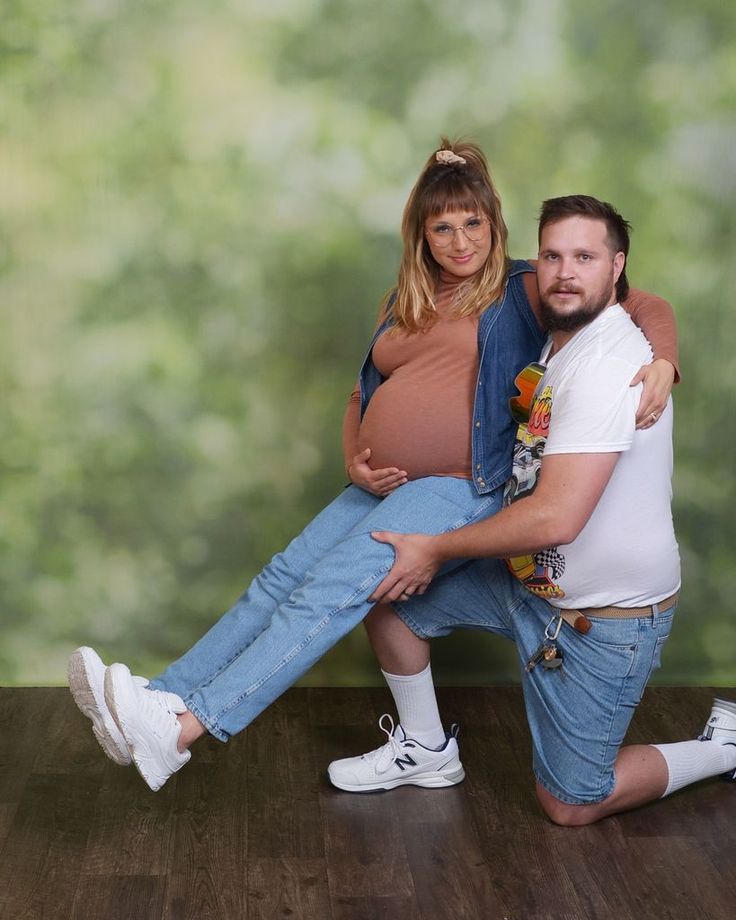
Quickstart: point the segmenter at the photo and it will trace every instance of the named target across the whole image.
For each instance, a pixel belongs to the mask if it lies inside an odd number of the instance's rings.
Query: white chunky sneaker
[[[128,668],[124,664],[114,663],[105,672],[105,699],[112,715],[126,742],[134,763],[142,777],[153,791],[158,791],[171,776],[188,762],[191,756],[188,750],[182,753],[178,751],[177,744],[181,730],[177,715],[186,711],[186,706],[177,694],[140,687],[135,681]]]
[[[451,786],[463,781],[465,774],[459,756],[457,741],[458,728],[455,724],[447,736],[446,744],[438,751],[430,750],[407,736],[399,724],[395,729],[392,717],[385,713],[379,720],[379,727],[386,733],[388,740],[382,747],[361,756],[333,761],[329,766],[328,773],[331,783],[339,789],[352,792],[366,792],[391,789],[406,784],[430,788]]]
[[[94,734],[106,755],[117,764],[125,766],[131,764],[131,756],[124,738],[118,728],[106,704],[104,696],[104,679],[106,666],[94,650],[88,647],[80,647],[73,652],[68,663],[68,682],[71,693],[76,704],[82,713],[92,721]],[[136,676],[132,680],[140,687],[148,686],[148,679]]]
[[[698,740],[705,741],[713,740],[723,744],[736,745],[736,702],[715,697],[711,713]],[[730,770],[722,776],[731,780],[736,779],[736,770]]]

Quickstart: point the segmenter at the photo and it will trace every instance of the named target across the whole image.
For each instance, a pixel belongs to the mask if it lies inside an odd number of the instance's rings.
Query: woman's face
[[[469,278],[483,267],[491,250],[492,236],[489,219],[479,210],[446,210],[426,221],[424,228],[425,238],[434,259],[444,270],[456,276]]]

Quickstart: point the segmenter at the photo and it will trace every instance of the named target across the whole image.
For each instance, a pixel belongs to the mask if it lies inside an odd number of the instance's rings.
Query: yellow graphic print
[[[510,504],[518,499],[532,494],[536,486],[542,461],[552,410],[552,387],[546,386],[534,400],[528,422],[519,425],[514,448],[512,477],[507,484],[504,497],[504,504]],[[514,557],[506,560],[507,567],[524,585],[531,592],[546,599],[564,597],[564,591],[554,582],[561,577],[565,569],[565,558],[555,547],[543,550],[533,555]]]

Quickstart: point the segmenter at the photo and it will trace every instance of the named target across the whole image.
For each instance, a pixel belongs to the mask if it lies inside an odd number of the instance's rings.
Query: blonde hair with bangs
[[[507,229],[502,216],[500,199],[491,177],[484,154],[476,144],[460,140],[452,142],[442,137],[439,149],[449,151],[466,162],[438,162],[435,150],[426,162],[407,200],[402,219],[403,254],[396,288],[387,295],[382,305],[382,316],[390,318],[397,328],[412,332],[427,330],[436,320],[434,296],[441,269],[432,256],[425,235],[425,221],[447,210],[476,210],[490,220],[491,249],[484,267],[462,287],[463,293],[453,310],[457,317],[478,315],[500,298],[503,292],[507,273]]]

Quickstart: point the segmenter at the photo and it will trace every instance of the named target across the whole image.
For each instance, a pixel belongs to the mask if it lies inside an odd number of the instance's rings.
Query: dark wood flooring
[[[461,748],[467,780],[447,790],[400,789],[390,793],[351,795],[331,788],[324,771],[330,759],[375,748],[383,738],[375,719],[391,707],[388,692],[376,689],[293,689],[227,747],[208,737],[195,746],[192,762],[155,795],[132,769],[108,763],[64,688],[0,689],[0,917],[4,920],[59,918],[66,920],[280,918],[303,920],[458,920],[462,918],[489,920],[680,920],[731,920],[736,914],[736,785],[713,779],[634,812],[582,829],[559,829],[543,817],[534,799],[528,738],[519,688],[441,689],[443,716],[462,725]],[[633,741],[674,741],[697,735],[710,709],[713,691],[703,688],[649,688],[628,736]]]

